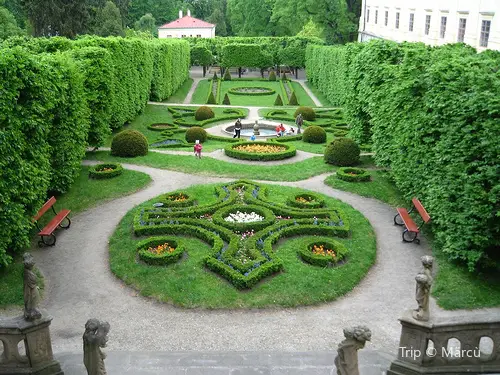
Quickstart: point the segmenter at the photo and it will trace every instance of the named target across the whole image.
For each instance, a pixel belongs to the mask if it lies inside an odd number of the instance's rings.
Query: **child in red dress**
[[[202,144],[201,144],[199,140],[196,140],[194,147],[194,152],[196,157],[200,159],[201,159]]]

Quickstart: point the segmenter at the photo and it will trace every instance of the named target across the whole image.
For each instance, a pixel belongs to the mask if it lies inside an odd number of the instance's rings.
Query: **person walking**
[[[235,133],[233,137],[234,138],[236,138],[237,136],[238,140],[240,138],[242,126],[240,118],[238,118],[236,122],[234,127]]]
[[[194,149],[195,157],[201,159],[202,144],[201,144],[199,140],[196,140],[195,142]]]
[[[296,118],[295,124],[296,123],[298,129],[297,134],[301,134],[301,128],[303,124],[303,118],[301,113],[299,113]]]

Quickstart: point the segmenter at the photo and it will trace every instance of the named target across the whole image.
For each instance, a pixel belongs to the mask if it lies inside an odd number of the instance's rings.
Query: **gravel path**
[[[136,205],[161,193],[197,184],[228,181],[220,178],[193,175],[125,164],[125,168],[148,173],[154,181],[146,189],[129,196],[111,201],[75,216],[70,230],[58,232],[57,246],[34,252],[38,266],[45,275],[47,283],[46,296],[42,307],[50,311],[54,318],[51,329],[55,352],[80,351],[83,324],[91,317],[107,320],[111,323],[109,350],[133,351],[179,351],[186,350],[251,351],[258,350],[281,351],[318,351],[335,349],[344,327],[356,324],[368,324],[374,333],[371,349],[395,354],[399,342],[400,327],[397,319],[405,309],[414,307],[414,276],[420,265],[419,257],[429,251],[425,241],[420,245],[400,243],[400,229],[392,225],[393,209],[378,201],[331,189],[323,184],[324,175],[298,182],[283,184],[310,189],[341,199],[363,213],[373,226],[378,238],[378,255],[376,263],[367,276],[353,291],[339,300],[319,306],[290,309],[244,310],[186,310],[141,297],[112,275],[108,261],[108,240],[123,216]],[[498,314],[500,309],[491,309]]]

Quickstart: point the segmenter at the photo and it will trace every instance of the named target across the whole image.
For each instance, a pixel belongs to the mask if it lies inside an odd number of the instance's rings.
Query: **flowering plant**
[[[223,219],[228,222],[243,223],[262,221],[264,217],[257,214],[258,213],[252,212],[250,213],[237,211],[236,213],[230,213],[230,215]]]
[[[171,253],[175,251],[175,248],[171,246],[167,243],[165,243],[154,247],[150,247],[146,250],[149,252],[155,255],[162,255],[166,253]]]

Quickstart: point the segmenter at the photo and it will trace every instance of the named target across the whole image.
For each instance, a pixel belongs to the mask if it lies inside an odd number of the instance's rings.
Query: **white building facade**
[[[181,38],[188,37],[211,38],[215,37],[215,31],[216,25],[204,21],[193,17],[191,17],[190,10],[187,11],[187,15],[184,17],[182,9],[179,13],[179,19],[163,25],[158,28],[158,38]]]
[[[440,45],[461,42],[466,43],[474,47],[479,51],[487,49],[500,50],[500,0],[421,0],[417,1],[409,0],[363,0],[359,31],[359,41],[366,41],[374,38],[392,40],[398,42],[406,41],[411,42],[421,42],[431,45]]]

